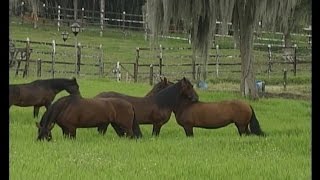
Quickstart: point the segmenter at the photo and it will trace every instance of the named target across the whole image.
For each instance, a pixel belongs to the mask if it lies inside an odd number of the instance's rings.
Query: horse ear
[[[74,82],[78,82],[77,81],[75,77],[72,77],[72,79]]]
[[[164,79],[165,84],[168,84],[167,78],[165,76]]]
[[[39,122],[36,122],[36,127],[41,128],[41,126]]]
[[[161,76],[160,75],[160,80],[162,83],[163,80]]]
[[[183,79],[182,78],[181,83],[182,87],[184,87],[186,83],[185,84],[186,80],[184,76]]]

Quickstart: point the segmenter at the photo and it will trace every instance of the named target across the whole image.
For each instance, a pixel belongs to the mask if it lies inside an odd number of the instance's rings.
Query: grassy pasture
[[[163,125],[159,138],[151,137],[152,126],[148,125],[140,126],[144,137],[137,141],[118,137],[110,126],[105,136],[99,135],[95,129],[77,129],[77,140],[63,139],[60,127],[55,126],[53,130],[53,142],[36,142],[37,130],[35,124],[36,120],[32,118],[33,108],[11,107],[10,112],[10,139],[9,143],[10,173],[10,179],[311,179],[311,101],[275,98],[262,98],[257,101],[245,100],[237,93],[239,89],[239,73],[240,67],[234,66],[225,68],[221,66],[219,78],[215,77],[215,67],[211,66],[209,70],[214,72],[208,76],[209,87],[208,91],[197,90],[201,101],[218,101],[228,99],[243,99],[252,105],[262,128],[268,134],[265,138],[250,136],[239,137],[235,126],[231,125],[216,130],[194,129],[195,138],[186,138],[182,128],[176,123],[173,115],[167,124]],[[119,30],[106,29],[102,38],[99,37],[99,30],[88,28],[77,37],[82,44],[96,46],[101,44],[104,49],[104,61],[115,64],[117,60],[121,62],[135,62],[135,47],[146,47],[150,45],[148,41],[144,41],[143,33],[132,31],[125,37]],[[259,49],[255,53],[257,79],[266,80],[266,91],[276,93],[291,92],[297,94],[311,95],[311,64],[298,65],[298,72],[295,78],[290,70],[293,65],[282,65],[274,64],[274,71],[269,79],[265,72],[267,68],[267,51]],[[145,80],[135,83],[115,82],[111,77],[99,79],[91,76],[79,76],[78,81],[83,97],[92,97],[102,91],[117,91],[136,96],[144,96],[151,88]],[[9,29],[11,39],[24,39],[28,37],[32,40],[50,42],[55,39],[57,43],[64,43],[56,27],[41,26],[37,29],[33,29],[31,24],[20,25],[13,17]],[[191,55],[190,51],[179,51],[174,50],[164,53],[164,64],[190,63],[190,59],[175,57],[182,55]],[[160,43],[165,47],[188,47],[187,42],[160,38]],[[10,83],[23,83],[35,80],[35,68],[31,68],[32,73],[29,78],[14,77],[13,71],[10,71]],[[156,56],[152,51],[144,51],[140,54],[141,63],[158,63]],[[190,71],[190,67],[175,66],[164,68],[164,73],[179,72],[176,78],[181,78],[185,72]],[[288,80],[287,91],[282,90],[282,70],[285,66],[288,70]],[[74,61],[74,48],[64,50],[67,56],[59,56],[59,60]],[[230,48],[234,44],[227,38],[217,38],[216,43],[225,48]],[[240,50],[228,49],[222,49],[221,53],[238,56]],[[63,26],[70,34],[66,44],[73,44],[74,40],[69,28]],[[221,62],[238,62],[240,58],[221,58]],[[74,74],[57,74],[56,77],[70,77]],[[69,70],[74,70],[74,66],[60,67]],[[302,41],[304,38],[293,36],[294,40]],[[97,71],[91,67],[83,67],[88,71]],[[57,95],[56,99],[67,94],[63,92]],[[149,68],[141,68],[143,72],[148,73]],[[111,66],[105,68],[106,72],[112,70]],[[40,115],[44,114],[44,108],[40,108]],[[41,78],[47,78],[51,75],[47,73]],[[38,58],[34,52],[31,58]],[[209,62],[216,62],[213,57]],[[34,45],[34,49],[42,47]],[[93,53],[88,50],[83,53]],[[42,50],[50,51],[50,48]],[[128,66],[129,71],[133,68]]]
[[[239,137],[235,125],[230,125],[224,128],[212,130],[194,128],[195,138],[187,138],[182,128],[176,123],[173,114],[168,123],[164,125],[158,138],[151,137],[152,126],[148,125],[140,126],[144,137],[137,141],[118,137],[110,126],[105,136],[99,135],[95,129],[77,129],[77,140],[64,139],[58,126],[53,127],[53,142],[36,142],[37,130],[35,124],[36,120],[32,118],[32,108],[12,107],[10,111],[10,151],[9,155],[10,161],[10,179],[311,179],[311,173],[311,107],[310,102],[301,100],[292,100],[275,98],[269,99],[263,98],[258,101],[252,101],[244,99],[252,105],[262,128],[268,134],[265,138],[250,136]],[[137,96],[143,96],[152,88],[146,83],[118,83],[104,79],[78,79],[83,97],[92,97],[102,91],[113,90]],[[237,93],[218,91],[203,91],[197,90],[201,101],[218,101],[226,99],[243,99]],[[10,78],[10,83],[30,82],[34,79]],[[63,92],[58,95],[56,99],[67,94]],[[40,115],[44,113],[44,108],[40,109]]]

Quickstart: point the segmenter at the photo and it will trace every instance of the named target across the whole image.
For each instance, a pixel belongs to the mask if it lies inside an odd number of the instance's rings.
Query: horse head
[[[79,86],[75,77],[73,77],[70,81],[65,87],[65,90],[70,94],[76,95],[80,95],[80,93]]]
[[[54,125],[54,123],[52,123],[48,126],[50,127],[42,126],[41,125],[39,122],[36,122],[36,125],[38,129],[38,136],[37,140],[42,140],[47,139],[45,140],[49,141],[53,138],[52,137],[51,131]]]
[[[180,81],[181,89],[181,93],[182,97],[186,98],[192,102],[196,102],[199,101],[199,97],[195,90],[194,89],[192,84],[191,83],[187,78],[183,77]]]

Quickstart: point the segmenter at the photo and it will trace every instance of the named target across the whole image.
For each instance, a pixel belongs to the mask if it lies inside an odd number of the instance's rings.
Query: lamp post
[[[79,72],[77,70],[78,65],[79,67],[78,63],[78,59],[77,56],[78,52],[77,43],[78,45],[77,36],[78,32],[79,34],[80,29],[80,25],[76,22],[71,25],[71,29],[75,37],[75,47],[76,51],[75,58],[76,59],[75,64],[75,72],[76,76]]]
[[[69,33],[65,31],[64,31],[61,33],[62,37],[62,38],[64,42],[68,39]]]

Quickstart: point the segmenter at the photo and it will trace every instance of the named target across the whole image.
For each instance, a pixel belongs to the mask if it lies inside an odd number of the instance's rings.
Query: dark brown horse
[[[159,92],[163,89],[173,84],[173,83],[167,80],[167,78],[165,78],[155,85],[151,91],[147,93],[148,94],[144,97],[136,97],[123,94],[111,91],[112,92],[102,92],[95,96],[95,98],[99,98],[104,97],[104,98],[113,97],[124,99],[128,101],[134,106],[135,110],[136,118],[139,124],[153,124],[153,129],[152,134],[155,135],[159,135],[161,127],[169,120],[171,115],[171,111],[166,111],[158,112],[156,107],[154,106],[154,102],[153,97]],[[105,126],[98,127],[98,131],[103,134],[107,131],[106,130]]]
[[[22,84],[13,84],[9,85],[9,110],[12,105],[23,107],[34,106],[34,111],[33,113],[34,117],[38,117],[39,109],[41,106],[45,106],[47,110],[57,94],[65,89],[69,94],[74,94],[79,95],[80,93],[78,84],[75,78],[70,79],[58,78],[56,79],[36,80],[30,83]]]
[[[262,131],[259,124],[254,111],[251,106],[243,101],[238,100],[234,100],[218,102],[192,102],[188,100],[184,100],[179,103],[179,105],[173,110],[178,124],[183,127],[187,136],[193,136],[193,127],[197,127],[209,129],[221,128],[230,124],[233,123],[235,124],[238,130],[240,137],[243,133],[248,134],[265,135]]]
[[[92,99],[82,98],[81,96],[73,95],[69,95],[61,98],[52,104],[42,117],[40,123],[37,122],[36,124],[38,128],[38,140],[41,140],[45,138],[49,141],[52,137],[51,130],[56,122],[61,128],[64,136],[67,136],[72,138],[76,138],[76,128],[86,128],[97,127],[103,124],[112,125],[120,137],[124,134],[117,132],[121,131],[125,132],[127,137],[141,137],[141,132],[138,124],[135,119],[135,115],[133,106],[128,102],[122,99],[112,98],[100,98]]]

